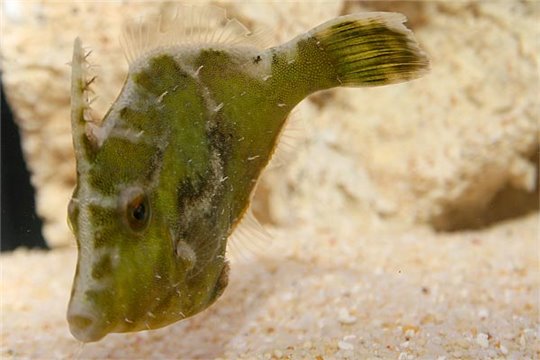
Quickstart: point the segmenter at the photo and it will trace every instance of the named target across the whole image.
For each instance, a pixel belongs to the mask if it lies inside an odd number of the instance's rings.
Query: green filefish
[[[302,99],[317,91],[337,87],[356,87],[385,85],[414,79],[426,73],[430,62],[404,23],[406,19],[402,14],[377,12],[342,16],[324,23],[282,45],[264,48],[257,37],[236,20],[227,19],[223,9],[194,7],[158,16],[137,24],[126,24],[123,38],[129,69],[123,88],[101,122],[95,122],[88,116],[90,80],[86,55],[79,39],[75,40],[72,64],[71,117],[77,176],[77,184],[68,208],[68,221],[77,241],[78,257],[67,317],[72,335],[82,342],[98,341],[109,333],[129,332],[159,328],[199,313],[217,300],[227,286],[229,267],[226,257],[227,240],[241,221],[248,217],[251,195],[263,170],[270,160],[290,112]]]

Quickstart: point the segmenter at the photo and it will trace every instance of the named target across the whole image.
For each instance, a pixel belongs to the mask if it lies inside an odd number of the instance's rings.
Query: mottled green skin
[[[350,81],[349,85],[362,85],[360,76],[349,75],[351,65],[341,61],[339,56],[344,50],[329,51],[324,48],[341,35],[344,26],[353,29],[367,24],[353,24],[345,22],[300,38],[286,46],[269,49],[261,53],[203,46],[197,53],[177,51],[153,55],[131,70],[122,94],[104,120],[104,124],[114,124],[113,129],[127,126],[141,137],[127,138],[110,133],[99,149],[76,129],[83,126],[82,112],[74,108],[74,140],[78,158],[79,182],[70,207],[70,221],[77,237],[80,253],[68,317],[73,334],[82,341],[96,341],[108,333],[157,328],[198,313],[214,302],[223,291],[227,283],[228,266],[225,260],[226,240],[246,211],[256,182],[271,156],[287,116],[297,103],[312,92],[341,85],[343,81]],[[134,231],[127,224],[120,201],[126,188],[144,189],[151,213],[148,223],[142,231]],[[381,67],[376,75],[381,83],[388,83],[395,71]],[[354,54],[368,51],[371,44],[356,47]],[[95,196],[108,206],[87,203]],[[270,66],[266,75],[262,59],[266,59]],[[129,101],[121,100],[127,90],[131,93]],[[75,82],[75,93],[85,85]],[[352,38],[345,36],[341,41],[347,44]],[[406,46],[403,34],[401,42],[398,46]],[[83,271],[91,277],[81,279]],[[382,35],[387,27],[379,25]],[[184,250],[187,244],[194,254]]]
[[[309,64],[305,56],[316,48],[308,44],[299,46],[298,67],[287,66],[284,57],[276,53],[273,59],[272,76],[266,80],[255,79],[241,70],[245,63],[257,67],[256,59],[228,55],[226,51],[202,50],[193,65],[202,66],[197,79],[183,70],[170,55],[155,56],[141,71],[129,74],[140,95],[117,113],[110,112],[108,116],[118,116],[136,131],[143,131],[147,139],[158,139],[153,143],[134,142],[121,138],[109,137],[93,157],[88,177],[91,188],[105,196],[117,196],[127,184],[136,184],[145,189],[149,198],[152,214],[150,223],[142,233],[135,233],[126,226],[119,210],[94,206],[90,208],[90,221],[97,228],[92,246],[114,248],[118,251],[118,263],[113,267],[110,254],[93,264],[92,278],[110,283],[103,290],[86,290],[87,301],[100,310],[102,323],[95,332],[103,335],[110,331],[130,331],[163,326],[199,312],[216,300],[226,284],[225,253],[226,239],[249,205],[249,197],[263,168],[268,162],[286,117],[298,101],[317,88],[305,79],[306,67],[317,68],[317,75],[330,68],[318,62]],[[184,239],[196,252],[196,262],[190,271],[182,258],[175,256],[176,239]],[[186,220],[183,215],[202,201],[210,201],[210,206]],[[216,155],[224,173],[217,179],[212,168],[212,154]],[[202,93],[201,88],[207,88],[212,103],[224,105],[216,113]],[[208,120],[216,124],[211,130],[207,128]],[[164,92],[168,93],[158,103],[158,99]],[[291,81],[299,86],[290,87]],[[76,189],[74,199],[79,197]]]

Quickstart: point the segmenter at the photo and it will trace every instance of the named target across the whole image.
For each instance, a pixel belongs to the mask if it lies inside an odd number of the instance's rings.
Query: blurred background
[[[292,137],[293,146],[287,161],[277,171],[267,170],[254,199],[254,210],[259,219],[269,226],[286,227],[310,222],[322,228],[332,226],[350,234],[360,228],[365,231],[387,225],[426,226],[441,232],[480,228],[538,210],[538,117],[539,111],[538,50],[538,2],[435,2],[361,1],[306,2],[254,3],[218,1],[205,1],[221,6],[249,27],[263,29],[272,43],[278,44],[330,18],[357,11],[396,11],[404,13],[409,19],[407,23],[432,59],[432,73],[419,80],[399,85],[369,89],[336,89],[316,94],[300,104]],[[98,77],[95,86],[97,99],[93,106],[95,118],[100,120],[120,89],[128,67],[118,42],[123,19],[170,11],[173,2],[82,2],[72,3],[3,1],[2,78],[4,88],[2,112],[2,249],[10,249],[18,244],[44,246],[38,231],[41,226],[48,246],[74,245],[65,220],[67,204],[75,183],[75,174],[69,122],[69,65],[73,40],[77,35],[92,52],[90,60]],[[4,95],[13,111],[18,130],[12,127]],[[32,203],[33,196],[25,168],[29,170],[31,183],[35,189],[35,212]],[[22,142],[23,165],[18,142],[19,135]]]

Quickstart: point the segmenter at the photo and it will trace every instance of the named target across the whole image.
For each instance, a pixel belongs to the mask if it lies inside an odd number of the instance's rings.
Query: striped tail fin
[[[356,87],[361,86],[375,86],[403,82],[420,77],[429,70],[429,60],[424,52],[420,48],[411,31],[402,24],[407,20],[404,15],[397,13],[374,12],[374,13],[355,14],[340,17],[325,23],[313,29],[309,33],[316,41],[320,49],[324,51],[333,66],[340,86]]]

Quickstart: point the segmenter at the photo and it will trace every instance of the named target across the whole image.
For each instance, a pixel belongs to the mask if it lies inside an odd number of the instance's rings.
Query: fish
[[[255,222],[250,210],[250,200],[259,178],[272,157],[290,113],[301,100],[318,91],[339,87],[381,86],[417,79],[429,71],[430,61],[404,23],[407,19],[400,13],[373,12],[344,15],[328,21],[280,45],[266,46],[263,36],[251,31],[237,20],[228,18],[225,10],[217,7],[178,7],[175,11],[125,24],[122,43],[130,67],[120,93],[100,122],[92,119],[90,99],[94,78],[89,76],[89,63],[80,38],[75,39],[72,62],[71,121],[77,180],[68,208],[68,220],[78,247],[77,263],[66,317],[72,334],[80,342],[96,342],[108,334],[157,329],[198,314],[216,301],[223,293],[228,283],[229,267],[226,250],[228,239],[246,222]]]

